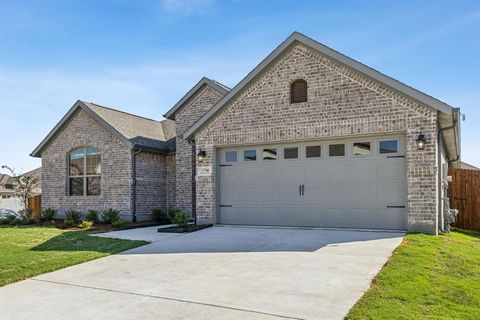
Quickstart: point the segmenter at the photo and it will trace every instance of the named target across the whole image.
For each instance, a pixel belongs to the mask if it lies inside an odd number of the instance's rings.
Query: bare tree
[[[1,169],[5,169],[9,171],[14,181],[13,186],[13,193],[15,197],[21,200],[24,208],[23,213],[27,218],[30,214],[30,211],[28,207],[28,199],[34,195],[38,190],[40,186],[40,180],[37,176],[33,175],[20,175],[16,173],[14,169],[6,165],[2,165]]]

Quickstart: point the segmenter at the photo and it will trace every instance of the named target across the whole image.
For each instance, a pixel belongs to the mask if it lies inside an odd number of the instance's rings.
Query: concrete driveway
[[[215,227],[189,234],[158,234],[155,227],[116,232],[104,235],[115,237],[150,240],[151,244],[119,254],[100,259],[39,276],[0,288],[0,319],[7,319],[255,319],[342,319],[354,304],[370,286],[371,281],[403,238],[403,233],[333,230],[231,227]]]

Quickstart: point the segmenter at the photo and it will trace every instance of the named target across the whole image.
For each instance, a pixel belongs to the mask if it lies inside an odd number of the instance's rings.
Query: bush
[[[85,220],[91,222],[97,223],[99,221],[98,212],[98,211],[90,209],[89,208],[88,212],[85,217]]]
[[[88,229],[93,227],[94,223],[93,221],[83,221],[77,226],[80,228],[84,229]]]
[[[182,212],[181,211],[181,210],[177,208],[171,208],[167,209],[167,215],[169,219],[169,221],[173,223],[174,218],[176,213]]]
[[[30,217],[26,220],[26,224],[38,224],[39,222],[40,221],[36,218],[34,217]]]
[[[112,224],[120,220],[120,212],[117,210],[110,208],[109,210],[103,211],[101,213],[103,221],[108,224]]]
[[[64,220],[64,224],[63,224],[65,228],[73,227],[75,225],[75,221],[73,220],[66,220],[68,219]]]
[[[10,222],[10,220],[6,218],[2,218],[1,220],[0,218],[0,225],[8,225]]]
[[[15,218],[12,220],[11,220],[9,224],[12,225],[19,225],[23,224],[23,221],[21,219]]]
[[[27,219],[31,217],[33,212],[33,209],[31,208],[26,208],[28,209],[23,209],[17,212],[20,214],[20,215]]]
[[[117,220],[112,223],[112,227],[120,229],[126,226],[127,225],[127,221]]]
[[[64,221],[68,221],[67,220],[71,221],[76,222],[81,220],[81,214],[79,211],[73,210],[69,210],[65,212],[65,216]]]
[[[172,221],[175,224],[180,228],[185,228],[188,226],[189,218],[190,220],[190,215],[188,212],[182,211],[184,212],[176,212]]]
[[[152,221],[162,224],[166,224],[170,223],[170,219],[166,213],[162,210],[157,208],[153,208],[155,209],[152,209]]]
[[[43,210],[42,215],[42,219],[45,221],[50,221],[55,219],[56,214],[56,210],[52,208],[47,208]]]

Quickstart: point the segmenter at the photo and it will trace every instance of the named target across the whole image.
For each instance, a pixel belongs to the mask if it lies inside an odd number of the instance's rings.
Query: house
[[[460,145],[459,110],[362,64],[295,31],[232,89],[204,77],[164,115],[165,120],[156,121],[84,101],[77,101],[67,113],[33,152],[32,156],[42,158],[43,178],[43,207],[55,207],[58,211],[116,208],[128,219],[147,219],[153,207],[166,208],[174,206],[191,212],[199,224],[226,224],[405,230],[436,234],[443,224],[443,179],[449,166],[460,166]]]
[[[0,209],[3,208],[10,209],[16,211],[23,210],[24,206],[21,200],[14,195],[14,189],[16,182],[15,178],[9,175],[5,174],[0,174]],[[41,184],[42,168],[37,168],[20,175],[23,176],[35,176],[40,182],[38,188],[34,191],[34,195],[41,194]]]
[[[462,161],[460,165],[460,168],[464,169],[475,170],[480,170],[480,168],[474,166],[468,163]]]

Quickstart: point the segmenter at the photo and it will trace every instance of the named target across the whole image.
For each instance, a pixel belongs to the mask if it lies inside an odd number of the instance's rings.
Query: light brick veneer
[[[187,130],[207,112],[216,103],[223,97],[220,93],[205,84],[175,115],[176,126],[177,130],[176,145],[176,207],[191,212],[193,211],[192,200],[192,172],[195,159],[195,153],[191,144],[182,138],[183,134]]]
[[[215,177],[214,173],[215,151],[217,146],[272,142],[295,141],[332,137],[341,137],[358,134],[404,133],[406,138],[407,191],[408,227],[410,231],[421,231],[435,233],[437,229],[437,183],[436,179],[437,127],[437,112],[410,99],[302,45],[297,45],[292,48],[249,85],[242,93],[224,107],[220,114],[207,125],[197,132],[195,138],[197,147],[207,151],[207,159],[196,166],[210,166],[212,175],[197,177],[197,215],[199,223],[212,223],[215,209]],[[290,104],[290,83],[300,77],[308,82],[308,103]],[[417,150],[415,140],[420,131],[428,138],[425,150]]]
[[[87,209],[105,210],[109,208],[119,209],[126,220],[131,217],[132,195],[132,161],[131,150],[113,135],[102,127],[84,111],[79,109],[68,124],[42,153],[42,177],[43,181],[42,196],[42,208],[52,207],[62,215],[64,211],[71,209],[79,210],[85,213]],[[94,147],[101,151],[102,171],[101,183],[102,187],[101,196],[68,196],[67,180],[68,172],[68,153],[74,149],[86,146]]]

